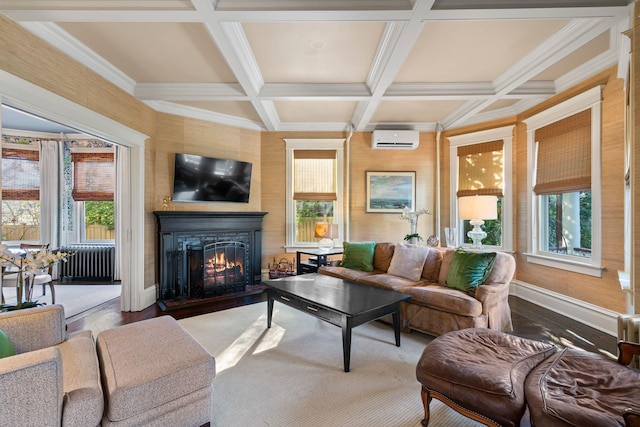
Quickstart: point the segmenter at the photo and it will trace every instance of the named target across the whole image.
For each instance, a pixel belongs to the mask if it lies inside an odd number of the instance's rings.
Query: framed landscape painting
[[[416,177],[416,172],[382,172],[366,171],[366,212],[373,213],[401,213],[403,208],[407,207],[415,211]]]

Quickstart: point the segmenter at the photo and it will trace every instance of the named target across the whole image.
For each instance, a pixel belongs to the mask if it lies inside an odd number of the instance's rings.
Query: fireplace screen
[[[218,242],[201,246],[188,246],[189,268],[189,283],[192,296],[201,297],[206,297],[244,291],[247,283],[248,251],[247,245],[242,242],[226,241],[228,242]]]

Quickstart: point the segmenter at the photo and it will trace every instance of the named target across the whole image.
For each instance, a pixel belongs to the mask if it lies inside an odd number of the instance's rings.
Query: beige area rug
[[[345,373],[343,369],[341,329],[281,304],[275,304],[272,328],[267,328],[267,304],[264,302],[185,319],[178,321],[215,357],[217,374],[214,383],[211,425],[218,427],[262,426],[277,427],[355,427],[359,426],[418,427],[423,416],[420,387],[415,375],[417,361],[430,338],[419,333],[402,334],[400,348],[395,346],[392,326],[381,322],[373,322],[353,329],[351,361],[351,372]],[[474,426],[482,425],[462,416],[435,399],[432,403],[431,427]]]
[[[60,304],[64,306],[65,316],[67,319],[120,296],[121,294],[121,285],[117,284],[101,285],[97,284],[85,285],[63,285],[55,284],[56,304]],[[34,300],[49,305],[51,304],[51,295],[49,286],[46,286],[46,295],[42,297],[42,286],[37,286],[34,290]],[[7,303],[11,304],[15,304],[16,298],[16,288],[4,288],[3,291]]]

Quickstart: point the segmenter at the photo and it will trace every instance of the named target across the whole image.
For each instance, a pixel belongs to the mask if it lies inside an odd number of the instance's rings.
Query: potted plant
[[[404,240],[412,244],[416,244],[421,241],[423,241],[423,238],[417,233],[413,233],[411,234],[407,234],[404,238]]]
[[[44,248],[37,251],[26,251],[23,253],[12,253],[8,246],[4,244],[0,246],[0,266],[2,266],[3,274],[17,274],[16,304],[0,304],[0,311],[9,311],[35,307],[43,304],[30,300],[30,292],[27,292],[27,298],[25,298],[25,289],[27,288],[28,282],[34,276],[50,266],[60,261],[65,261],[72,254],[58,251],[52,251]]]
[[[402,211],[401,218],[410,222],[410,233],[405,236],[404,240],[412,244],[418,244],[418,242],[423,240],[417,231],[418,217],[424,214],[432,214],[428,209],[423,209],[416,211],[411,210],[405,206]]]

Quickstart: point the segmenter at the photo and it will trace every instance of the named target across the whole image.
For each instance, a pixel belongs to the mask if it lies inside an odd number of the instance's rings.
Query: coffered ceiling
[[[0,11],[158,111],[203,119],[251,129],[286,131],[328,131],[390,129],[432,130],[453,128],[514,115],[617,63],[627,70],[628,41],[620,33],[629,27],[630,0],[205,0],[0,0]]]

